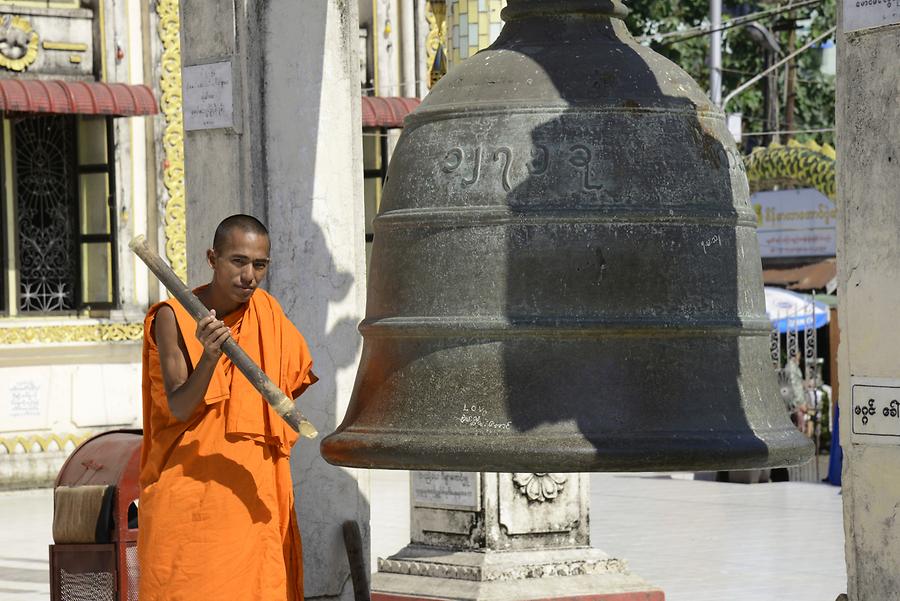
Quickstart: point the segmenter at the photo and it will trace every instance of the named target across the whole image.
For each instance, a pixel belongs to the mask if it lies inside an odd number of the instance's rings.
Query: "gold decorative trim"
[[[425,43],[426,57],[426,62],[428,73],[428,87],[431,88],[447,71],[446,36],[447,21],[446,16],[446,6],[443,2],[435,4],[429,1],[426,5],[426,18],[429,28]]]
[[[69,60],[69,62],[74,64],[78,64],[82,62],[82,57],[78,55],[70,55]]]
[[[802,144],[792,140],[785,146],[773,142],[769,147],[755,149],[745,160],[751,191],[768,190],[777,187],[789,188],[804,187],[813,187],[832,200],[835,200],[835,151],[829,144],[821,146],[812,141]]]
[[[83,43],[43,41],[42,46],[45,50],[54,50],[76,52],[86,52],[88,49],[88,45]]]
[[[6,449],[6,455],[11,455],[16,454],[16,449],[20,444],[25,454],[33,453],[48,452],[52,443],[55,443],[58,451],[66,451],[66,443],[71,442],[73,446],[72,450],[93,435],[92,431],[84,434],[53,434],[43,435],[35,434],[27,436],[0,437],[0,448]],[[33,450],[36,444],[39,450]],[[0,457],[5,453],[0,452]]]
[[[143,322],[122,322],[118,323],[16,327],[8,327],[0,328],[0,345],[52,343],[114,342],[134,341],[141,340],[143,335]]]
[[[0,18],[0,29],[3,33],[3,37],[9,43],[8,36],[13,29],[21,35],[27,36],[28,41],[24,55],[17,58],[10,58],[0,50],[0,66],[10,70],[19,72],[23,71],[36,60],[38,52],[39,37],[37,32],[34,31],[29,21],[23,17],[7,15],[7,16]]]
[[[0,0],[0,6],[5,6],[14,8],[19,7],[50,8],[81,8],[81,0]]]
[[[184,132],[183,128],[179,0],[158,0],[156,7],[160,19],[159,33],[163,48],[160,85],[162,92],[161,107],[166,123],[163,139],[165,158],[163,168],[163,180],[168,196],[164,209],[164,228],[166,240],[166,255],[173,269],[183,280],[187,280],[186,251],[186,213],[184,155]]]

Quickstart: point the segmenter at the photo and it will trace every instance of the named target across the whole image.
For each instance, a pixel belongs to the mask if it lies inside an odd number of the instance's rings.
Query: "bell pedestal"
[[[587,474],[485,473],[459,472],[411,472],[411,544],[387,559],[380,559],[372,583],[372,601],[513,601],[562,599],[584,601],[664,601],[664,592],[629,572],[625,561],[590,547],[589,528],[589,482]]]

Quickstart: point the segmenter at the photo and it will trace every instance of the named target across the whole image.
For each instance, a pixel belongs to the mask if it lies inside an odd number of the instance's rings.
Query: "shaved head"
[[[269,234],[267,229],[259,220],[249,215],[241,214],[237,214],[226,218],[217,227],[214,235],[213,246],[213,250],[220,251],[229,238],[230,234],[236,230],[239,231],[269,238]]]

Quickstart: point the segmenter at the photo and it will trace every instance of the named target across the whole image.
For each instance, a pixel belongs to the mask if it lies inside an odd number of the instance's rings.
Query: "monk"
[[[213,274],[210,283],[194,291],[210,312],[198,324],[174,298],[151,307],[145,321],[143,352],[143,416],[144,432],[140,479],[138,556],[140,567],[140,601],[303,601],[303,591],[300,537],[295,515],[289,455],[297,436],[222,353],[221,344],[231,336],[283,391],[294,399],[316,380],[306,342],[271,295],[259,287],[269,267],[270,243],[267,229],[253,217],[235,214],[219,224],[207,260]]]

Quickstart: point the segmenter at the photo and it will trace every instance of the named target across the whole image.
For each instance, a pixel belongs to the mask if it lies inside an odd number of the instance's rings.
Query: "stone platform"
[[[372,601],[544,601],[555,600],[578,601],[663,601],[665,597],[662,591],[628,572],[624,561],[610,557],[598,549],[580,548],[526,551],[451,552],[411,544],[391,558],[379,560],[379,570],[372,579]]]

